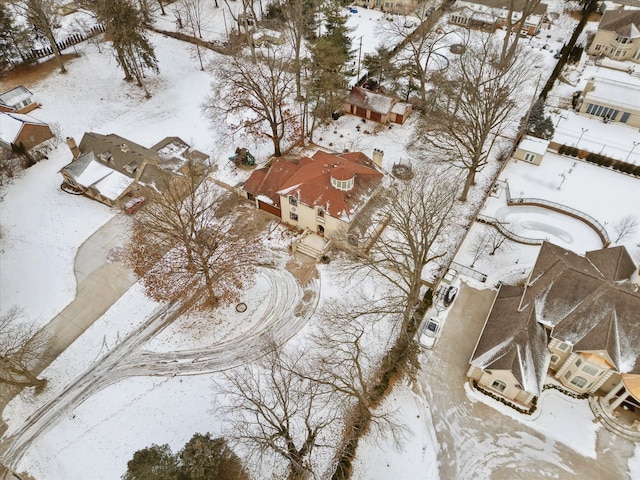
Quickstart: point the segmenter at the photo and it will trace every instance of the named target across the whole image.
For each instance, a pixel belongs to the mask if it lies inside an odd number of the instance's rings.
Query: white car
[[[419,342],[422,347],[431,349],[434,345],[440,330],[440,320],[434,317],[430,317],[427,321],[425,321],[420,329],[419,334]]]

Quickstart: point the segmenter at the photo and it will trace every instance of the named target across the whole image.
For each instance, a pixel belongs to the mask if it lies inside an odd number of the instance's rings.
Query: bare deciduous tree
[[[405,430],[396,422],[395,412],[377,410],[382,396],[378,388],[381,374],[380,359],[371,353],[376,352],[380,355],[381,349],[372,349],[371,345],[389,344],[393,334],[384,329],[386,338],[380,338],[375,327],[386,317],[397,315],[393,308],[390,309],[384,300],[376,301],[361,295],[351,295],[348,301],[335,301],[326,305],[320,310],[318,330],[312,335],[317,348],[311,356],[311,363],[314,367],[309,374],[312,380],[354,400],[357,415],[370,427],[375,427],[375,432],[383,436],[390,434],[397,444]]]
[[[501,53],[501,58],[503,62],[509,62],[511,58],[515,55],[520,37],[520,33],[523,29],[528,17],[533,14],[536,9],[542,0],[508,0],[507,14],[505,19],[505,29]]]
[[[434,148],[439,161],[445,161],[466,172],[466,179],[460,195],[460,201],[466,201],[471,186],[475,184],[475,175],[485,167],[497,138],[517,122],[517,109],[528,102],[522,95],[531,79],[531,63],[536,61],[529,55],[517,55],[507,63],[500,60],[500,46],[489,37],[481,42],[469,42],[466,52],[454,61],[446,73],[442,75],[434,93],[434,99],[427,114],[423,116],[419,129],[420,142],[416,142],[416,151],[424,149],[425,143]]]
[[[243,128],[248,134],[255,136],[265,136],[272,140],[275,156],[282,156],[281,142],[289,135],[294,135],[301,118],[292,112],[289,106],[295,82],[291,60],[280,50],[269,47],[263,50],[264,55],[260,55],[258,64],[254,64],[240,55],[228,57],[214,66],[215,74],[211,95],[205,100],[204,108],[214,122],[224,120],[234,132]]]
[[[223,198],[230,197],[237,203],[237,199],[211,182],[194,166],[183,181],[175,179],[170,182],[164,194],[154,195],[147,206],[136,215],[128,255],[128,259],[135,272],[141,279],[149,296],[160,301],[179,301],[194,308],[207,308],[216,306],[219,302],[232,300],[253,272],[256,258],[261,247],[251,236],[254,229],[250,221],[240,208],[231,211],[223,207]]]
[[[57,3],[52,0],[21,0],[14,3],[17,9],[24,18],[40,33],[45,36],[58,63],[59,67],[61,73],[65,73],[66,69],[62,57],[60,50],[58,47],[53,30],[58,23],[57,16]]]
[[[417,9],[413,17],[395,16],[388,22],[384,22],[385,36],[392,44],[401,43],[407,44],[405,48],[398,56],[398,61],[404,65],[404,70],[410,74],[410,85],[413,78],[419,81],[420,101],[424,104],[427,98],[427,88],[429,67],[432,59],[439,55],[438,50],[449,47],[449,43],[442,42],[444,38],[448,36],[450,32],[442,28],[439,33],[434,31],[434,27],[438,21],[438,17],[429,17],[425,9]],[[419,23],[417,28],[407,26],[408,18]]]
[[[205,0],[179,0],[179,9],[181,13],[181,17],[192,35],[202,39],[202,29],[208,25],[210,19],[205,8]],[[199,43],[195,42],[195,47],[198,59],[202,70],[205,69]]]
[[[475,233],[470,245],[469,251],[472,255],[471,268],[474,268],[477,261],[481,259],[486,253],[489,247],[488,242],[486,235],[487,230],[483,229],[482,231]]]
[[[46,384],[46,379],[39,378],[33,371],[34,362],[43,354],[47,339],[42,335],[21,321],[21,311],[16,307],[12,307],[4,314],[0,316],[0,383],[6,386],[22,389],[26,387],[35,387],[36,393],[42,390]]]
[[[286,37],[294,52],[293,67],[296,77],[296,100],[302,100],[302,81],[301,79],[303,70],[301,59],[301,54],[305,35],[313,24],[320,5],[319,0],[289,0],[283,9],[283,13],[286,26]]]
[[[399,303],[402,313],[401,337],[412,334],[411,324],[413,308],[419,301],[420,290],[423,285],[422,274],[425,266],[449,253],[443,248],[437,245],[437,241],[447,226],[453,223],[452,215],[458,184],[449,172],[433,170],[428,176],[424,174],[417,175],[410,181],[396,183],[389,193],[386,208],[388,223],[386,229],[370,250],[371,259],[366,266],[390,282],[401,292]]]
[[[612,227],[616,235],[616,237],[613,243],[617,243],[624,239],[635,232],[640,224],[640,223],[637,217],[631,214],[629,214],[621,218],[613,223]]]
[[[303,480],[310,477],[314,470],[313,454],[315,449],[323,446],[323,430],[339,421],[342,407],[335,392],[301,374],[308,368],[304,363],[304,352],[298,351],[289,353],[272,345],[270,352],[256,365],[247,365],[237,370],[224,373],[224,381],[217,382],[217,390],[224,395],[225,404],[220,407],[231,424],[229,436],[246,445],[259,460],[267,453],[275,454],[287,460],[288,480]]]

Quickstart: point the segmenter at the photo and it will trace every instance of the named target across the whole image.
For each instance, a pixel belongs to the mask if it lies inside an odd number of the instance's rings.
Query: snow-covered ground
[[[120,80],[122,75],[108,49],[99,54],[91,43],[76,46],[81,56],[70,61],[67,75],[53,75],[29,86],[43,107],[33,112],[34,117],[59,125],[62,134],[79,140],[84,132],[116,133],[147,147],[167,136],[176,135],[218,160],[218,178],[232,185],[245,178],[224,165],[237,146],[221,142],[220,132],[212,131],[200,107],[209,90],[210,73],[200,71],[191,46],[152,33],[162,73],[146,77],[153,96],[147,100],[141,90]],[[222,433],[221,421],[212,412],[211,374],[180,376],[137,376],[123,379],[77,399],[34,434],[33,442],[26,445],[17,466],[40,479],[119,478],[134,451],[154,443],[167,443],[176,451],[196,432]],[[7,188],[0,209],[0,311],[15,304],[23,309],[25,319],[39,326],[47,322],[73,298],[75,291],[74,254],[85,239],[118,212],[85,198],[64,194],[58,187],[62,179],[57,172],[72,156],[63,143],[45,161],[26,171]],[[640,214],[639,180],[584,163],[550,154],[539,167],[509,161],[499,177],[509,183],[512,196],[542,197],[583,211],[607,226],[626,214]],[[145,298],[137,284],[43,373],[51,382],[34,404],[17,399],[3,412],[11,434],[15,434],[42,404],[60,397],[86,369],[107,355],[161,307]],[[384,408],[397,409],[406,417],[409,429],[400,449],[376,438],[364,438],[359,455],[359,478],[438,478],[439,455],[445,455],[437,444],[436,430],[446,428],[446,420],[430,409],[428,392],[399,388],[386,400]],[[501,439],[512,447],[522,441],[543,449],[545,438],[565,444],[589,458],[597,454],[590,412],[552,391],[544,395],[539,417],[522,421],[539,436],[505,431]],[[358,118],[345,116],[333,125],[316,133],[318,144],[337,150],[360,150],[370,155],[374,147],[385,151],[384,167],[411,159],[406,149],[413,123],[387,128],[372,127],[369,133],[357,132]],[[562,245],[580,252],[600,247],[591,231],[557,213],[528,210],[512,213],[498,196],[486,205],[484,213],[527,226],[531,235],[554,236]],[[244,318],[230,308],[209,324],[201,319],[184,319],[155,337],[148,346],[157,353],[169,353],[173,348],[196,348],[203,336],[231,341],[252,329],[253,323],[232,327]],[[496,256],[479,259],[476,268],[490,275],[487,286],[530,267],[537,253],[537,247],[515,247]],[[380,12],[361,9],[348,22],[356,29],[352,35],[360,56],[375,49],[384,17]],[[374,291],[376,286],[359,279],[350,285],[336,287],[337,270],[330,266],[320,267],[320,303],[358,288]],[[568,36],[566,30],[558,30],[530,42],[530,48],[544,53],[545,66],[553,64],[552,52]],[[206,38],[220,40],[230,21],[223,8],[212,11]],[[470,464],[496,446],[475,441],[471,430],[457,432],[469,447]],[[564,111],[558,135],[571,125],[590,129],[579,142],[592,142],[597,128],[581,126],[584,119]],[[625,153],[630,136],[613,133],[605,148]],[[259,280],[249,296],[256,305],[269,295],[268,282]],[[266,158],[271,147],[266,141],[249,145],[256,158]],[[640,448],[629,463],[630,478],[640,478]],[[640,264],[638,233],[624,242]],[[175,30],[171,8],[157,25]],[[468,249],[464,244],[455,260],[469,265]],[[495,169],[487,169],[479,185],[487,183]],[[467,393],[472,402],[489,402],[486,398]],[[262,306],[252,305],[251,315],[260,315]],[[490,405],[502,416],[508,413],[498,405]],[[568,437],[562,433],[571,428],[574,433]],[[472,226],[467,241],[479,226]],[[602,192],[594,203],[594,192]],[[566,21],[567,29],[576,23]],[[543,52],[545,42],[552,46]]]

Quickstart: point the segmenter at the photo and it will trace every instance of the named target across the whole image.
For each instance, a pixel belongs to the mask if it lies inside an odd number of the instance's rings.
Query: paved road
[[[429,405],[439,446],[439,475],[441,479],[517,479],[546,478],[621,479],[628,478],[628,459],[634,455],[634,445],[602,428],[597,430],[596,450],[599,454],[596,459],[581,455],[563,444],[547,439],[537,431],[510,417],[501,414],[484,403],[470,401],[464,389],[464,380],[469,366],[468,362],[481,331],[495,292],[490,290],[476,290],[463,283],[459,295],[450,312],[437,347],[423,356],[427,367],[421,370],[420,384]]]

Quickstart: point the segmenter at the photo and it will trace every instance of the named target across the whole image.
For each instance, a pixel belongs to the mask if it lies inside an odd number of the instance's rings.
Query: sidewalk
[[[77,283],[76,296],[72,302],[40,330],[49,338],[45,354],[38,358],[32,369],[33,373],[39,375],[69,346],[116,302],[136,281],[134,274],[123,263],[122,253],[129,237],[130,219],[123,214],[118,214],[101,227],[80,246],[76,255],[74,269]],[[0,396],[0,413],[8,403],[20,390],[6,388]],[[0,435],[3,429],[0,424]]]

